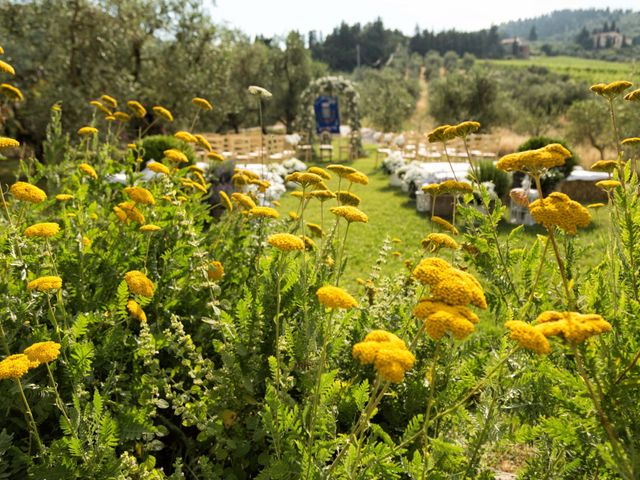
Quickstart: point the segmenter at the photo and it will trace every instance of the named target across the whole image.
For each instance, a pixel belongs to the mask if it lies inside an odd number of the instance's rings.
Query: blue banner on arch
[[[334,96],[318,96],[314,102],[314,108],[316,120],[316,130],[318,134],[323,132],[336,133],[340,133],[340,124],[339,113],[338,98]]]

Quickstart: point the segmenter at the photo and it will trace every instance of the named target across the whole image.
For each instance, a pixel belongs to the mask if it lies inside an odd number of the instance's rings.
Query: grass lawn
[[[416,258],[420,251],[420,242],[429,232],[439,231],[437,226],[431,224],[428,214],[417,213],[414,202],[401,189],[389,186],[389,177],[379,169],[375,169],[375,150],[370,150],[370,156],[347,164],[369,175],[369,186],[355,185],[350,190],[362,198],[360,207],[369,217],[369,224],[355,223],[351,225],[347,242],[347,252],[348,262],[344,280],[347,286],[353,285],[358,277],[366,279],[378,256],[381,247],[385,239],[400,239],[401,243],[392,243],[392,252],[400,252],[399,256],[389,255],[382,271],[388,274],[396,273],[404,269],[403,260],[411,258]],[[605,208],[596,212],[592,211],[594,220],[588,228],[579,231],[576,242],[578,248],[588,248],[588,254],[580,256],[580,270],[584,271],[596,265],[601,260],[606,242],[606,228],[609,218]],[[520,235],[516,237],[514,248],[524,248],[531,244],[537,234],[544,234],[544,230],[538,226],[524,228]],[[286,193],[282,198],[279,212],[285,217],[289,211],[296,211],[300,200]],[[320,223],[320,203],[313,199],[305,212],[305,221]],[[325,205],[324,223],[326,231],[332,226],[335,217],[328,211],[331,206],[335,206],[335,201],[328,201]],[[505,238],[514,227],[505,221],[500,228],[500,235]],[[337,176],[327,183],[331,189],[336,190],[338,186]],[[317,163],[320,167],[328,165]]]
[[[627,80],[637,83],[640,79],[640,74],[638,62],[610,62],[606,61],[564,56],[547,57],[545,56],[537,56],[527,59],[483,60],[479,62],[490,65],[522,68],[532,66],[545,67],[554,72],[562,74],[567,74],[579,80],[582,80],[590,84],[602,82],[610,82],[618,80]]]

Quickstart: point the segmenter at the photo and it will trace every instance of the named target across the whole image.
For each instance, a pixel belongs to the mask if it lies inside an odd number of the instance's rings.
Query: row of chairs
[[[427,135],[423,133],[411,132],[407,132],[398,135],[384,134],[379,141],[379,145],[376,152],[376,163],[381,156],[385,157],[395,150],[401,152],[403,158],[408,160],[431,161],[439,161],[445,158],[441,145],[435,145],[428,142]],[[468,161],[466,152],[461,144],[452,143],[447,147],[447,151],[452,161]],[[473,148],[469,153],[476,158],[488,158],[492,159],[496,157],[495,153],[481,151]]]
[[[280,162],[296,155],[294,147],[286,142],[285,135],[279,134],[267,134],[262,138],[259,131],[255,132],[250,132],[245,133],[233,134],[203,134],[215,151],[219,152],[226,158],[243,162],[258,161],[263,157],[265,162]]]

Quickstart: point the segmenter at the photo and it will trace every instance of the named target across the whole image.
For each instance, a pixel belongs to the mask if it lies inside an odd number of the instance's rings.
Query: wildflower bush
[[[59,161],[45,164],[32,157],[21,161],[20,180],[0,189],[3,227],[0,233],[1,282],[0,359],[0,476],[72,479],[221,478],[493,478],[493,469],[509,454],[519,463],[521,478],[637,478],[640,473],[637,392],[640,345],[639,261],[640,209],[633,148],[640,139],[618,140],[619,158],[606,165],[613,177],[601,184],[608,194],[612,224],[607,252],[578,251],[573,240],[590,221],[589,210],[560,193],[550,194],[528,206],[546,232],[525,248],[513,247],[522,230],[516,228],[505,242],[496,231],[506,208],[485,190],[474,163],[470,183],[461,179],[438,186],[431,194],[454,194],[458,213],[451,222],[434,216],[425,228],[425,239],[396,275],[382,276],[381,267],[391,253],[391,240],[382,240],[378,256],[359,289],[346,290],[341,280],[350,263],[346,240],[370,220],[358,194],[368,187],[368,175],[341,164],[289,174],[299,208],[287,216],[243,192],[245,185],[269,186],[253,172],[234,171],[235,193],[218,192],[223,215],[213,219],[207,199],[217,179],[189,161],[186,150],[213,165],[221,159],[204,139],[183,130],[174,134],[182,143],[146,165],[156,175],[142,176],[139,159],[144,158],[143,128],[137,143],[122,145],[119,123],[147,116],[144,105],[103,95],[94,120],[70,140],[59,133],[63,112],[55,106],[43,151],[55,153]],[[571,154],[559,143],[502,157],[497,168],[530,174],[538,188],[545,170],[562,165]],[[444,145],[456,136],[464,141],[481,126],[475,121],[437,128],[429,138]],[[629,83],[617,82],[592,88],[609,106],[615,130],[615,107]],[[576,260],[583,255],[600,255],[601,263],[585,272]],[[155,121],[173,125],[171,111],[154,108]],[[0,136],[2,151],[20,147],[17,141]],[[320,210],[320,224],[306,221],[311,210]],[[124,174],[125,186],[108,180],[115,173]],[[3,62],[0,68],[8,77],[14,68]],[[637,89],[624,98],[634,102],[640,95]]]

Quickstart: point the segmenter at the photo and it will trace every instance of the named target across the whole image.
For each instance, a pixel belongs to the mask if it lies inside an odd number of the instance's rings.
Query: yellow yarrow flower
[[[209,111],[213,109],[213,107],[209,101],[203,98],[198,97],[194,97],[191,101],[193,105],[194,105],[206,111]]]
[[[74,195],[68,194],[57,194],[55,197],[57,201],[65,202],[73,199],[74,197]]]
[[[361,198],[358,196],[348,191],[337,191],[335,193],[340,204],[347,205],[357,207],[361,202]]]
[[[25,354],[13,354],[0,361],[0,380],[7,379],[20,379],[29,369],[38,366],[34,362],[29,359]]]
[[[149,298],[154,295],[155,287],[149,278],[141,271],[134,270],[126,273],[124,277],[130,291],[134,294]]]
[[[594,314],[583,314],[576,312],[566,312],[546,311],[539,315],[535,321],[535,323],[545,337],[554,336],[561,336],[570,343],[577,344],[581,343],[593,336],[610,331],[612,328],[611,324],[603,319],[600,315]]]
[[[391,382],[398,383],[403,381],[405,373],[412,368],[415,362],[415,356],[408,350],[404,341],[395,335],[383,330],[374,330],[368,334],[363,341],[355,344],[352,350],[352,356],[362,364],[373,364],[378,374],[384,379]]]
[[[168,159],[177,163],[188,163],[189,161],[187,157],[184,153],[179,150],[175,149],[168,149],[163,151],[164,157]]]
[[[426,236],[421,242],[422,247],[429,250],[433,252],[443,247],[452,249],[456,251],[459,247],[458,243],[451,237],[449,235],[442,233],[432,233]]]
[[[155,205],[155,199],[153,195],[150,191],[145,188],[136,186],[134,187],[128,187],[124,188],[124,191],[134,202],[146,205]]]
[[[62,287],[62,281],[61,277],[57,276],[43,276],[29,282],[26,288],[30,291],[35,290],[42,292],[46,292],[59,289]]]
[[[58,223],[48,222],[43,222],[32,225],[28,227],[24,230],[24,235],[31,238],[35,237],[48,238],[55,236],[60,231],[60,227]]]
[[[452,135],[453,131],[449,129],[453,126],[446,124],[437,127],[426,135],[430,143],[445,142],[454,138]]]
[[[231,194],[231,199],[235,201],[238,205],[242,206],[245,210],[250,210],[256,207],[256,205],[252,198],[245,194],[239,192],[235,192]]]
[[[358,171],[344,175],[344,178],[352,183],[353,183],[364,185],[368,185],[369,181],[368,176],[361,172]]]
[[[164,175],[168,176],[170,175],[170,171],[168,167],[167,167],[161,163],[157,162],[149,162],[146,167],[150,170],[156,173],[164,174]]]
[[[12,148],[16,148],[20,146],[20,142],[14,139],[6,137],[0,137],[0,150],[5,149]]]
[[[19,181],[15,183],[11,186],[9,192],[18,200],[27,201],[33,203],[40,203],[47,199],[47,195],[44,191],[37,187],[28,183]]]
[[[472,133],[475,133],[481,126],[479,122],[473,121],[466,121],[453,126],[446,127],[444,131],[444,135],[448,138],[462,137],[463,138],[467,136]]]
[[[306,225],[312,235],[318,238],[320,238],[324,237],[325,233],[323,229],[322,229],[320,225],[313,223],[307,222]]]
[[[555,226],[574,236],[577,232],[577,227],[585,227],[591,222],[591,215],[589,211],[577,202],[573,201],[565,194],[558,192],[554,192],[547,197],[534,201],[529,206],[530,213],[534,220],[548,228]]]
[[[219,196],[222,204],[228,212],[232,212],[233,208],[233,206],[229,197],[224,191],[220,190],[219,192]]]
[[[440,226],[444,229],[451,232],[452,234],[456,235],[460,234],[457,228],[453,225],[444,219],[440,217],[434,215],[431,219],[432,222],[435,223]]]
[[[621,186],[621,182],[620,182],[616,180],[603,180],[596,182],[596,186],[604,190],[612,190]]]
[[[446,333],[450,333],[455,339],[461,340],[465,338],[475,330],[475,324],[479,323],[479,318],[467,307],[463,305],[452,305],[431,299],[422,299],[413,309],[414,316],[424,321],[427,334],[435,340],[440,340]]]
[[[15,69],[9,64],[1,60],[0,61],[0,71],[11,75],[15,75]]]
[[[60,344],[52,341],[41,342],[35,343],[25,349],[23,352],[32,362],[44,363],[48,363],[58,358],[61,346]]]
[[[503,156],[496,164],[497,168],[508,172],[517,171],[534,175],[539,175],[546,169],[558,166],[564,165],[566,160],[572,156],[571,152],[560,144],[554,143],[538,149],[514,153]]]
[[[0,83],[0,93],[4,94],[8,98],[16,101],[20,101],[24,100],[24,96],[22,92],[19,88],[7,83]]]
[[[114,113],[113,115],[117,121],[124,123],[128,122],[131,118],[129,114],[122,112],[119,111]]]
[[[94,168],[90,165],[86,163],[81,163],[78,168],[82,172],[88,176],[93,179],[97,179],[98,177],[97,173]]]
[[[135,116],[139,118],[143,118],[147,115],[147,111],[143,105],[139,102],[135,100],[132,100],[127,102],[127,107],[133,112]]]
[[[127,309],[130,313],[132,317],[138,320],[142,323],[147,322],[147,318],[145,313],[139,303],[134,300],[129,300],[127,303]]]
[[[98,129],[94,127],[88,126],[84,126],[77,130],[78,135],[83,136],[87,136],[94,135],[98,133]]]
[[[319,167],[310,167],[307,171],[308,173],[312,173],[317,175],[326,180],[330,180],[332,177],[332,175],[324,169]]]
[[[173,135],[177,138],[187,143],[196,143],[197,141],[195,137],[190,133],[185,131],[178,131]]]
[[[169,122],[173,122],[174,118],[172,114],[169,110],[164,107],[160,106],[153,106],[152,109],[156,116],[157,116]]]
[[[194,136],[196,139],[196,143],[209,152],[213,152],[213,148],[205,137],[199,134],[195,134]]]
[[[261,206],[257,206],[249,210],[249,215],[253,217],[266,218],[273,218],[275,219],[280,217],[279,213],[274,209],[270,207]]]
[[[116,99],[106,94],[103,94],[100,98],[101,101],[107,105],[112,109],[116,109],[118,105],[118,103]]]
[[[224,269],[222,263],[218,261],[211,261],[207,273],[208,279],[211,281],[218,281],[222,279],[224,275]]]
[[[539,326],[529,324],[522,321],[515,320],[513,321],[507,321],[504,326],[510,330],[510,338],[518,342],[519,345],[539,355],[545,355],[551,352],[551,348],[550,343],[543,333]]]
[[[618,167],[619,162],[615,160],[600,160],[591,165],[590,169],[594,171],[606,172],[610,173]]]
[[[158,226],[153,224],[148,224],[141,226],[139,229],[140,231],[149,233],[150,232],[156,232],[161,230],[161,227]]]
[[[595,203],[587,205],[587,208],[596,209],[598,209],[603,207],[606,205],[603,203]]]
[[[326,169],[331,171],[338,175],[339,176],[344,178],[347,175],[359,172],[354,168],[342,165],[335,164],[331,164],[326,167]]]
[[[316,295],[321,304],[328,308],[335,309],[349,309],[357,307],[357,301],[348,293],[344,289],[334,286],[326,285],[317,290]]]
[[[596,84],[590,87],[590,90],[597,94],[605,97],[609,99],[612,99],[621,94],[627,89],[632,86],[631,82],[626,81],[615,81],[607,84],[603,83]]]
[[[304,241],[300,238],[294,235],[287,233],[278,233],[270,235],[267,239],[267,242],[272,246],[282,251],[289,251],[304,250],[305,246]]]
[[[334,207],[329,210],[335,215],[346,219],[350,223],[355,222],[368,223],[368,216],[363,212],[357,208],[352,206],[341,206],[337,207]]]
[[[125,223],[128,223],[128,221],[133,221],[141,225],[145,224],[145,218],[143,214],[136,208],[135,202],[120,202],[116,208],[122,211],[126,215]],[[121,216],[116,210],[116,213],[121,220],[122,220]]]
[[[636,145],[640,144],[640,137],[630,137],[622,140],[621,144],[626,145]]]

